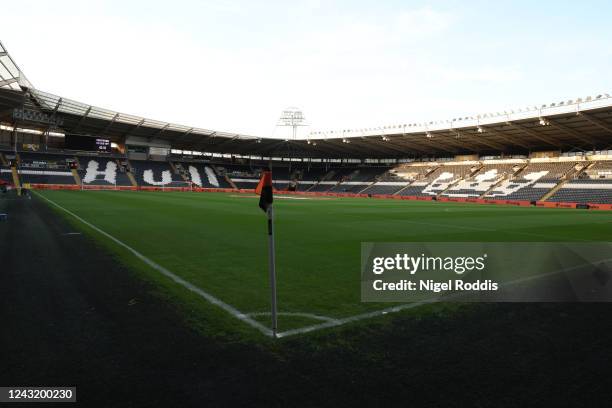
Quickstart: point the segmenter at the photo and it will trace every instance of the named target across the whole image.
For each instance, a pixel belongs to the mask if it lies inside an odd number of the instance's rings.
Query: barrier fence
[[[383,194],[366,194],[323,192],[289,191],[278,190],[274,192],[278,194],[305,196],[328,197],[361,198],[404,200],[429,201],[468,203],[499,205],[506,205],[526,207],[532,206],[550,208],[571,208],[599,210],[612,210],[612,204],[558,202],[536,201],[536,202],[516,200],[502,200],[471,198],[447,197],[419,196],[406,196]],[[179,191],[184,192],[216,192],[231,193],[254,194],[254,189],[211,188],[193,187],[176,187],[136,186],[94,185],[85,186],[75,185],[45,184],[30,184],[31,189],[46,190],[87,190],[120,191],[144,191],[173,192]]]

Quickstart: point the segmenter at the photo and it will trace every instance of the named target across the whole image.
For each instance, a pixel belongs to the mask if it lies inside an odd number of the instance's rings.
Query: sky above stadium
[[[22,0],[1,2],[0,38],[29,80],[39,89],[90,104],[148,118],[211,129],[265,136],[285,137],[285,130],[274,128],[282,110],[292,105],[302,109],[310,126],[302,130],[302,137],[309,131],[351,129],[437,120],[521,108],[612,91],[612,27],[608,21],[612,11],[612,3],[601,1],[569,2],[545,1],[492,2],[488,1],[361,1],[305,0],[256,2],[224,0],[164,1],[47,1]]]

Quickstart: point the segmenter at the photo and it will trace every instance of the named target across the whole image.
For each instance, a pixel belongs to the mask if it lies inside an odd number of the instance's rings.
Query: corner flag
[[[266,213],[268,209],[272,204],[273,200],[272,173],[269,171],[264,171],[258,184],[256,188],[256,194],[260,195],[259,207]]]
[[[255,192],[260,195],[259,206],[267,215],[268,221],[269,256],[269,275],[271,294],[271,306],[272,328],[272,333],[273,337],[277,338],[277,309],[276,286],[275,261],[275,247],[273,222],[274,218],[273,207],[273,196],[272,175],[271,171],[264,171],[256,188]]]

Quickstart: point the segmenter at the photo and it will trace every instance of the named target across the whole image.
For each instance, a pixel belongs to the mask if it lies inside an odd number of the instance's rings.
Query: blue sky
[[[506,2],[474,1],[265,1],[44,1],[22,0],[2,3],[0,38],[26,75],[38,88],[80,101],[124,112],[193,126],[265,136],[284,136],[283,131],[274,127],[281,111],[288,106],[300,106],[309,121],[309,130],[348,129],[434,120],[519,108],[612,91],[612,28],[609,22],[612,6],[609,2],[510,1]]]

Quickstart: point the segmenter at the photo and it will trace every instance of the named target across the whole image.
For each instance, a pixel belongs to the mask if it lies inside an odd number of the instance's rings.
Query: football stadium
[[[289,126],[292,136],[270,137],[207,129],[119,112],[45,91],[44,83],[30,82],[6,43],[0,42],[0,284],[3,366],[0,372],[0,387],[41,390],[62,387],[82,406],[508,406],[527,405],[599,406],[610,389],[612,327],[609,322],[612,222],[612,95],[602,93],[534,104],[511,110],[432,121],[354,129],[316,130],[295,138],[303,113],[293,108],[283,112],[282,125]],[[511,297],[479,301],[437,296],[442,288],[418,298],[368,298],[363,264],[385,243],[442,248],[486,248],[490,260],[496,250],[506,253],[518,272],[496,275]],[[547,284],[552,273],[539,267],[543,244],[597,266],[586,274],[597,286],[578,286],[575,275]],[[543,280],[538,292],[525,295],[515,285]],[[583,264],[557,262],[567,271]],[[401,291],[381,282],[373,287]]]

